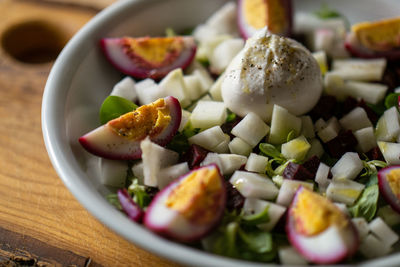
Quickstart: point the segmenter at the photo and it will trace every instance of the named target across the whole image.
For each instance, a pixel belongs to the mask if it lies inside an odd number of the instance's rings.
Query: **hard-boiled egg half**
[[[378,178],[380,191],[386,200],[394,210],[400,213],[400,165],[395,166],[391,166],[381,169],[378,173]]]
[[[235,113],[243,117],[249,113],[253,112],[260,116],[263,120],[269,122],[271,119],[274,103],[285,108],[294,115],[301,115],[311,110],[317,102],[322,92],[322,78],[319,66],[317,62],[308,50],[302,45],[296,41],[288,38],[271,34],[266,27],[260,30],[247,41],[244,48],[232,61],[226,70],[226,74],[221,87],[223,100],[226,106]]]
[[[292,203],[288,211],[286,230],[290,242],[305,258],[314,263],[321,264],[331,264],[339,262],[349,257],[355,253],[358,247],[358,235],[356,230],[349,218],[336,206],[326,198],[304,187],[300,187],[297,191]]]
[[[184,242],[189,242],[198,240],[203,237],[213,229],[219,222],[222,217],[225,208],[226,198],[225,184],[224,180],[215,164],[211,164],[194,170],[175,180],[156,195],[147,210],[144,219],[144,225],[153,231],[163,236],[176,240]]]
[[[153,142],[161,145],[165,145],[170,141],[177,131],[179,127],[181,119],[181,108],[179,102],[176,98],[170,96],[165,98],[159,99],[152,103],[140,107],[133,111],[120,116],[99,127],[79,138],[80,144],[88,151],[95,155],[110,159],[115,159],[128,160],[140,158],[141,156],[140,142],[148,136]]]

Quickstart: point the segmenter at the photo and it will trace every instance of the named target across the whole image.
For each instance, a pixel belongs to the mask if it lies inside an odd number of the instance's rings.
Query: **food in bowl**
[[[148,46],[130,45],[123,60],[130,59],[136,71],[116,84],[111,94],[104,102],[99,113],[103,125],[81,137],[80,141],[84,148],[98,157],[103,168],[129,174],[106,179],[106,185],[117,186],[116,203],[132,220],[167,238],[195,246],[216,254],[246,260],[287,264],[319,263],[328,264],[379,257],[391,252],[399,239],[395,227],[400,221],[398,211],[398,192],[400,155],[399,94],[396,90],[397,84],[386,80],[397,67],[391,55],[397,53],[398,46],[387,47],[384,54],[377,49],[376,60],[351,57],[352,49],[345,50],[348,34],[345,20],[334,11],[304,15],[292,37],[300,39],[312,53],[297,42],[269,31],[270,25],[263,25],[244,42],[232,20],[246,1],[240,5],[230,1],[203,24],[196,27],[190,37],[177,37],[169,28],[169,37],[158,37]],[[186,50],[172,41],[194,38],[197,43]],[[194,57],[188,56],[178,60],[183,51],[196,51]],[[118,65],[120,57],[113,57],[105,53],[113,65]],[[167,46],[161,38],[170,38]],[[391,24],[375,22],[381,27]],[[380,194],[388,202],[380,202]],[[181,62],[175,67],[170,67],[177,61]],[[274,91],[274,98],[267,95]],[[376,32],[372,26],[370,34]]]

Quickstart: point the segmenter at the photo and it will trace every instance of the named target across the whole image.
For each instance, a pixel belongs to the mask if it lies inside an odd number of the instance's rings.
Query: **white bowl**
[[[100,13],[75,35],[59,56],[49,76],[44,93],[42,107],[42,122],[44,139],[48,153],[55,169],[67,187],[84,207],[103,223],[123,237],[141,247],[158,255],[183,264],[198,266],[269,266],[265,264],[245,262],[212,255],[184,245],[166,240],[150,232],[140,225],[133,223],[122,213],[109,204],[105,198],[108,189],[96,180],[96,175],[91,171],[94,158],[83,150],[78,143],[78,137],[98,126],[98,110],[103,100],[110,92],[114,84],[123,76],[110,65],[99,50],[98,41],[103,37],[162,35],[167,26],[179,31],[194,26],[202,22],[214,11],[226,1],[221,0],[138,0],[136,1],[120,1]],[[395,0],[337,0],[329,3],[349,18],[351,23],[358,21],[400,15],[400,4]],[[400,262],[400,255],[396,254],[367,264],[373,266],[392,266]],[[322,1],[303,0],[295,2],[297,10],[315,10],[321,5]]]

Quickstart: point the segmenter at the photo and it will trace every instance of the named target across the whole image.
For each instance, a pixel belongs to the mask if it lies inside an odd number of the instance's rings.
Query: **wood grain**
[[[0,53],[0,265],[27,260],[35,266],[44,261],[51,266],[66,266],[70,265],[83,266],[89,257],[94,264],[105,266],[178,266],[173,263],[157,257],[131,244],[108,229],[90,215],[74,198],[60,180],[52,167],[45,149],[41,129],[41,103],[44,85],[53,63],[37,64],[28,64],[16,61],[1,48]],[[0,34],[13,24],[24,19],[24,13],[29,20],[35,17],[45,18],[58,23],[59,27],[70,36],[89,19],[95,14],[84,12],[72,7],[40,6],[36,3],[26,3],[3,0],[0,4]]]

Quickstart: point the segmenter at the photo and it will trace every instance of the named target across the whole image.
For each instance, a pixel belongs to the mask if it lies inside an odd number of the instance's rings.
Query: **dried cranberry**
[[[227,195],[226,207],[230,212],[236,210],[238,213],[241,210],[244,204],[245,199],[235,187],[229,182],[225,182],[225,186]]]
[[[366,153],[366,157],[367,155],[368,159],[373,160],[380,160],[384,161],[384,158],[378,146],[377,146],[373,148],[367,152]]]
[[[200,164],[204,159],[208,153],[209,151],[202,147],[195,144],[192,144],[188,150],[189,151],[186,151],[182,158],[184,162],[185,161],[188,162],[189,168],[192,169],[199,166]]]

